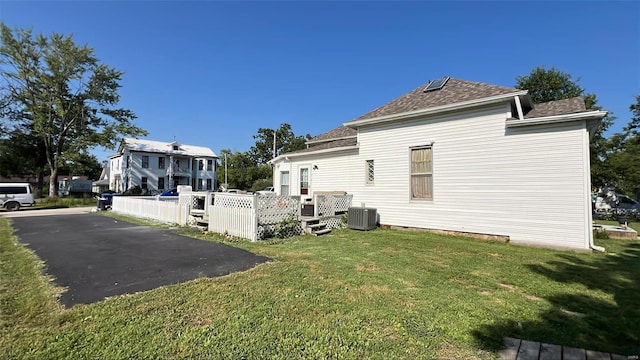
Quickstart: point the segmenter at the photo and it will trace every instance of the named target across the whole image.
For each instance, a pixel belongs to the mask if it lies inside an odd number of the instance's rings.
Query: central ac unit
[[[353,207],[348,208],[348,222],[347,226],[351,229],[362,230],[371,230],[376,228],[377,216],[377,211],[375,208]]]

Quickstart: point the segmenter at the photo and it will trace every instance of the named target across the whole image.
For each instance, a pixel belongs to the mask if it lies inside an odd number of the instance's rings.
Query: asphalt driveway
[[[61,302],[68,307],[81,303],[92,303],[110,296],[133,293],[153,289],[160,286],[179,283],[201,277],[215,277],[249,269],[270,259],[232,247],[177,235],[171,230],[140,226],[94,214],[81,214],[71,215],[63,214],[48,216],[20,216],[11,219],[18,238],[38,255],[46,264],[45,271],[54,277],[57,285],[68,288],[61,296]]]

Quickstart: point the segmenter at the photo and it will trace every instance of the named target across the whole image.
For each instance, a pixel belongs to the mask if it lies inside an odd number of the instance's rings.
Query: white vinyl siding
[[[514,242],[530,243],[553,246],[585,249],[589,247],[590,221],[588,162],[588,134],[584,121],[513,128],[505,127],[510,106],[506,104],[474,110],[393,123],[360,127],[358,136],[359,148],[350,152],[302,156],[277,164],[283,169],[291,169],[293,179],[299,179],[298,169],[306,164],[317,165],[318,170],[311,170],[312,191],[346,191],[354,196],[352,205],[377,208],[381,224],[507,236]],[[432,201],[411,200],[411,148],[419,148],[432,142],[434,151],[431,164]],[[375,159],[375,187],[367,186],[362,178],[366,171],[366,159]]]

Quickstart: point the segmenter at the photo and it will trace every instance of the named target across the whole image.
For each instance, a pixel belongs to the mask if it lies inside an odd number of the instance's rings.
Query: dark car
[[[167,190],[161,193],[160,196],[177,196],[179,195],[176,187],[171,189]]]

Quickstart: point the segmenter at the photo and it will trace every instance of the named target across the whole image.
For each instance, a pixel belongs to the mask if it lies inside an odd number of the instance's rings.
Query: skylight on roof
[[[427,92],[441,89],[451,77],[444,77],[430,81],[429,83],[424,90],[424,92]]]

